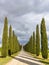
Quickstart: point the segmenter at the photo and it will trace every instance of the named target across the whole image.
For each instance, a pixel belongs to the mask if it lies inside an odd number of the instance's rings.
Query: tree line
[[[7,17],[5,17],[4,24],[3,32],[2,39],[2,49],[1,53],[3,57],[5,57],[10,54],[10,55],[15,53],[19,51],[20,51],[21,47],[21,45],[20,45],[16,35],[14,31],[13,32],[11,24],[8,31],[8,21]]]
[[[43,58],[46,59],[48,58],[48,40],[46,31],[46,27],[44,18],[43,17],[40,25],[40,29],[38,23],[36,27],[36,32],[34,32],[33,33],[30,38],[26,45],[24,46],[24,50],[29,52],[33,54],[37,54],[35,55],[38,56],[40,55],[40,51],[41,53]],[[35,34],[36,33],[36,36]]]

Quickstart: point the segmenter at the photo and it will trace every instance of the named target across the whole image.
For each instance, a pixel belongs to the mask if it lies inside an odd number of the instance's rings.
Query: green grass
[[[41,52],[39,56],[37,56],[33,54],[29,53],[30,54],[35,58],[41,60],[39,61],[45,64],[45,65],[49,65],[49,49],[48,52],[48,59],[43,59],[41,54]]]
[[[41,54],[38,56],[33,55],[35,59],[36,58],[40,60],[40,62],[41,62],[45,64],[45,65],[49,65],[49,59],[48,57],[48,59],[43,59],[41,55]],[[49,57],[49,54],[48,56]]]
[[[4,65],[12,59],[11,57],[8,57],[4,58],[0,58],[0,65]]]
[[[9,62],[9,61],[13,58],[8,56],[5,58],[0,58],[0,65],[4,65]],[[16,53],[11,56],[15,56],[19,54],[17,53]]]
[[[6,58],[0,58],[0,65],[4,65],[9,62],[13,58],[8,56]],[[12,56],[15,56],[18,55],[19,52],[12,55]],[[1,52],[0,52],[0,56],[1,56]],[[1,51],[1,50],[0,50]]]

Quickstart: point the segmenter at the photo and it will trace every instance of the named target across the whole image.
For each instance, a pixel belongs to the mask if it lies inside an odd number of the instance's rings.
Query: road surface
[[[13,57],[13,56],[10,57],[14,58],[9,62],[5,65],[43,65],[45,64],[38,62],[40,61],[34,58],[26,52],[22,50],[21,51],[18,56]]]

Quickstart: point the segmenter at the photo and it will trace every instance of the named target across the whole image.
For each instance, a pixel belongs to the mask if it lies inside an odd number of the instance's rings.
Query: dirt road
[[[41,63],[40,64],[39,60],[34,58],[26,52],[22,50],[19,55],[14,57],[12,56],[10,57],[14,58],[9,62],[5,65],[45,65]]]

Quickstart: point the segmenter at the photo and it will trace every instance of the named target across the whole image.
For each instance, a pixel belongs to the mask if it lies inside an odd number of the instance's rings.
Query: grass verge
[[[13,58],[8,56],[5,58],[0,58],[0,65],[4,65],[9,62],[9,61]],[[16,53],[11,56],[17,56],[19,52]]]

